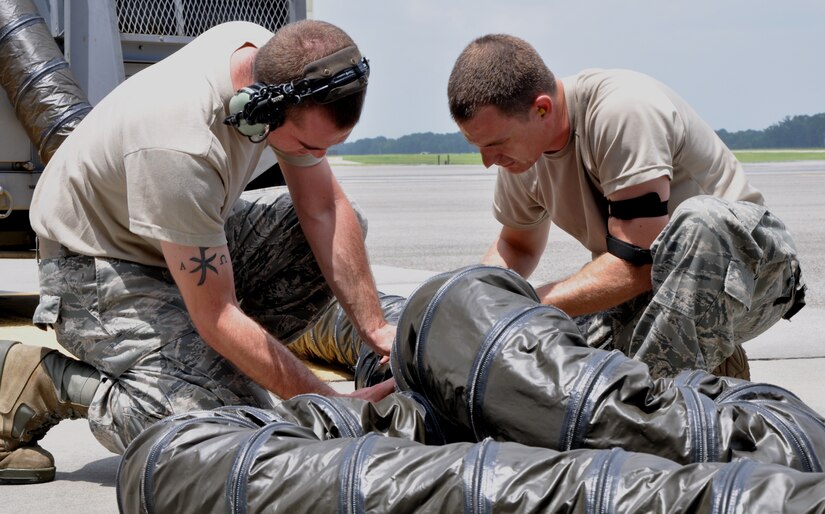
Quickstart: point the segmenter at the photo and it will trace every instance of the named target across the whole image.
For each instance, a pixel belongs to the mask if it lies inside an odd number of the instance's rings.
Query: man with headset
[[[57,151],[37,185],[30,219],[39,239],[41,300],[33,319],[40,327],[54,326],[59,344],[81,360],[70,359],[57,352],[10,342],[0,342],[0,484],[48,481],[54,477],[53,457],[35,443],[60,418],[87,417],[94,435],[107,448],[119,454],[144,427],[175,413],[235,404],[271,406],[269,391],[285,399],[300,393],[338,394],[295,358],[284,344],[296,339],[315,319],[334,294],[354,323],[361,338],[379,354],[388,355],[396,328],[384,320],[367,260],[361,223],[330,169],[326,149],[345,140],[360,116],[370,67],[349,36],[332,24],[307,20],[282,27],[275,35],[252,23],[233,22],[210,29],[171,57],[131,77],[100,102]],[[274,149],[290,193],[265,190],[241,196],[265,147],[264,142]],[[392,381],[354,392],[354,396],[377,401],[394,389]]]
[[[654,376],[674,376],[684,369],[698,368],[747,379],[747,359],[740,344],[762,332],[782,317],[789,318],[804,305],[804,289],[794,243],[784,224],[765,208],[762,195],[749,184],[737,159],[712,130],[676,93],[648,76],[624,70],[591,70],[557,81],[535,50],[526,42],[508,35],[487,35],[472,42],[456,60],[448,85],[450,112],[469,142],[480,148],[484,166],[499,165],[493,209],[503,228],[483,259],[485,263],[503,265],[527,277],[533,272],[546,246],[551,222],[572,235],[594,254],[592,261],[568,278],[537,288],[543,303],[555,305],[576,318],[592,346],[621,351],[648,364]]]

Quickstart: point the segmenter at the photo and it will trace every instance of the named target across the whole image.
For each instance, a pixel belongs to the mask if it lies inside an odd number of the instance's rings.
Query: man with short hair
[[[747,379],[747,360],[740,344],[764,331],[782,317],[789,318],[804,305],[804,288],[794,243],[781,221],[766,209],[762,195],[749,184],[739,162],[713,131],[684,100],[666,86],[646,75],[625,70],[586,70],[558,81],[531,45],[510,35],[488,35],[471,42],[457,59],[448,84],[450,112],[468,141],[479,148],[485,166],[499,166],[493,210],[503,229],[482,260],[511,268],[527,278],[533,272],[546,246],[551,222],[568,232],[593,253],[593,260],[567,279],[542,285],[537,290],[544,303],[555,305],[576,318],[591,346],[619,350],[648,364],[654,376],[674,376],[684,369],[698,368]]]
[[[291,354],[286,345],[307,329],[334,295],[347,312],[362,340],[381,355],[388,355],[396,329],[382,315],[364,245],[362,223],[332,173],[325,157],[326,149],[345,140],[361,115],[369,69],[350,36],[329,23],[307,20],[285,26],[274,34],[252,23],[234,22],[212,28],[171,56],[128,79],[98,104],[58,150],[37,185],[30,219],[39,239],[41,300],[33,319],[40,327],[53,326],[59,343],[80,361],[43,348],[0,342],[0,448],[0,483],[44,482],[54,477],[53,457],[35,443],[50,427],[62,418],[87,416],[94,435],[107,448],[119,454],[147,426],[171,414],[226,405],[272,406],[271,392],[285,399],[300,393],[338,394]],[[265,146],[273,147],[289,190],[245,191]],[[352,394],[375,401],[393,390],[392,380]]]

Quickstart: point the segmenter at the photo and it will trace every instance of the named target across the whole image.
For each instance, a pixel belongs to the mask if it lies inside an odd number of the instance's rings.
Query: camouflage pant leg
[[[648,364],[653,376],[674,376],[681,370],[693,368],[712,370],[734,353],[735,346],[755,337],[777,322],[790,307],[800,274],[794,242],[782,222],[761,206],[745,202],[730,202],[714,197],[703,196],[690,199],[680,206],[653,245],[654,261],[652,272],[653,299],[646,307],[626,347],[620,347],[625,353]]]
[[[144,427],[175,413],[239,404],[266,407],[273,405],[271,396],[239,371],[201,339],[194,327],[178,290],[167,270],[113,259],[73,256],[40,261],[42,303],[39,317],[42,323],[53,324],[60,344],[76,356],[101,371],[103,380],[89,409],[90,426],[97,439],[110,450],[120,452]],[[234,265],[237,257],[236,278],[237,295],[243,308],[277,336],[285,338],[297,337],[320,312],[331,296],[301,230],[289,197],[279,189],[252,193],[237,203],[226,228]]]
[[[276,402],[272,396],[235,369],[230,363],[205,344],[196,333],[192,332],[183,338],[178,339],[143,358],[139,362],[115,379],[104,379],[97,392],[89,412],[89,423],[93,433],[99,442],[109,450],[119,454],[123,453],[130,442],[149,426],[169,416],[197,410],[212,409],[229,405],[254,406],[266,409],[274,408]],[[193,348],[201,352],[188,352]]]
[[[88,412],[90,426],[97,439],[111,451],[119,453],[147,426],[169,415],[193,410],[238,404],[268,407],[273,404],[269,395],[203,342],[194,328],[179,292],[167,270],[124,261],[79,256],[43,260],[40,264],[41,303],[35,316],[35,322],[52,324],[60,344],[77,357],[101,371],[102,381],[94,396]]]
[[[603,311],[579,316],[573,319],[590,347],[608,350],[619,349],[627,349],[634,330],[647,306],[653,298],[653,293],[649,292],[638,296],[613,308]]]
[[[287,188],[269,188],[245,193],[233,208],[226,225],[227,238],[234,270],[237,294],[243,310],[275,336],[285,342],[293,341],[318,319],[333,297],[332,292],[324,278],[301,228]],[[366,223],[357,208],[353,205],[365,235]]]

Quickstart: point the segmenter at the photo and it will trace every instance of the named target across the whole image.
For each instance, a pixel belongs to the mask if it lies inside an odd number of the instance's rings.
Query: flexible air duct
[[[791,393],[776,386],[714,376],[701,371],[684,372],[674,379],[652,379],[646,366],[616,351],[609,352],[588,347],[573,321],[557,308],[540,304],[533,287],[516,273],[497,267],[475,266],[433,277],[408,297],[401,316],[391,360],[393,374],[400,390],[416,391],[426,398],[441,420],[450,441],[478,441],[489,438],[564,451],[582,448],[607,449],[615,447],[656,455],[684,464],[699,462],[726,462],[741,458],[786,465],[802,471],[821,472],[825,455],[825,421]]]
[[[43,163],[47,162],[68,135],[91,109],[85,94],[75,80],[63,55],[31,0],[4,0],[0,5],[0,84],[6,91],[17,117],[37,149]]]
[[[479,441],[486,437],[560,450],[615,447],[658,455],[681,463],[727,461],[742,457],[791,466],[803,471],[821,471],[825,454],[825,422],[791,393],[776,386],[720,377],[696,370],[683,373],[675,379],[652,380],[643,364],[616,353],[588,348],[573,322],[560,310],[539,304],[534,289],[517,274],[500,268],[477,266],[437,276],[424,283],[403,306],[399,297],[381,297],[386,316],[395,323],[403,307],[392,361],[399,389],[418,392],[430,399],[450,442]],[[355,368],[357,386],[366,386],[390,376],[375,354],[363,345],[338,304],[334,302],[311,331],[303,336],[300,343],[302,355]]]
[[[364,345],[357,332],[338,301],[334,299],[322,313],[318,321],[288,347],[295,355],[302,359],[316,361],[345,368],[353,373],[356,388],[371,386],[391,376],[389,366],[381,363],[381,357],[374,353],[368,346]],[[404,302],[404,297],[384,294],[379,292],[378,296],[385,319],[392,324],[396,324]]]
[[[329,405],[319,405],[316,397],[297,397],[271,412],[240,407],[190,413],[167,419],[148,428],[129,445],[117,474],[118,509],[125,514],[246,513],[280,512],[299,513],[429,512],[502,513],[556,512],[598,514],[650,512],[700,512],[730,514],[738,512],[825,513],[825,473],[804,473],[782,466],[739,460],[734,462],[681,465],[659,457],[625,451],[621,449],[557,451],[486,439],[478,443],[455,443],[441,446],[421,444],[425,412],[411,399],[393,395],[374,406],[351,399],[330,399],[337,411],[353,410],[350,415],[328,412]]]

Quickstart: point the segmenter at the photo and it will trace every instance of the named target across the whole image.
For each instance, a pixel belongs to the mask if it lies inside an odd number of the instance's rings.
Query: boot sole
[[[13,485],[32,484],[49,482],[55,479],[55,466],[49,468],[27,469],[0,469],[0,485]]]

